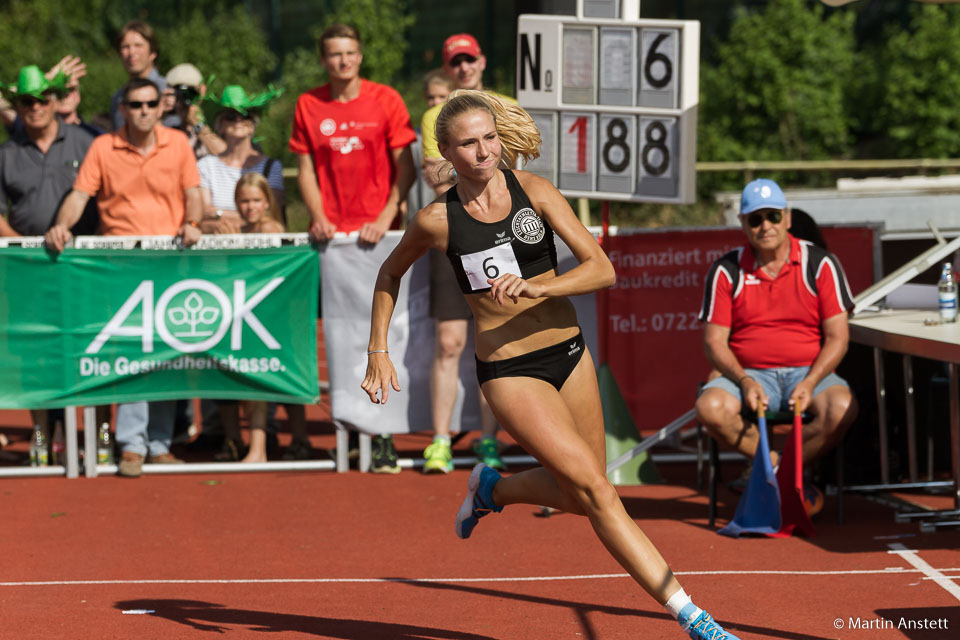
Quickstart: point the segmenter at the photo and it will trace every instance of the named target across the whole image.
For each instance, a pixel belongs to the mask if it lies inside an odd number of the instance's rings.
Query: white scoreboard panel
[[[530,112],[543,137],[542,156],[524,168],[551,180],[567,196],[642,202],[689,203],[695,201],[695,175],[699,58],[699,23],[695,21],[636,20],[548,15],[521,15],[518,23],[517,88],[518,103]]]

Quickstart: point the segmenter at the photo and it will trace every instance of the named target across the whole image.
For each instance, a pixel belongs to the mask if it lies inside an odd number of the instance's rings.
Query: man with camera
[[[226,150],[226,144],[205,121],[200,104],[206,92],[206,88],[200,71],[191,63],[182,63],[171,68],[165,76],[167,86],[162,95],[162,101],[165,116],[172,114],[176,115],[180,124],[174,127],[184,132],[187,136],[198,160],[207,155],[217,155]]]

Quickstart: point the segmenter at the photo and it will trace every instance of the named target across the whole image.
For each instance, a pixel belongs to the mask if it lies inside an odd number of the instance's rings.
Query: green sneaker
[[[423,468],[423,473],[448,473],[453,470],[452,455],[451,445],[447,442],[442,440],[436,440],[424,450],[424,454],[425,462]]]
[[[371,470],[374,473],[389,474],[396,474],[400,473],[401,469],[398,463],[398,459],[392,435],[391,434],[374,436],[372,440],[372,453]]]
[[[501,470],[505,470],[506,466],[500,456],[500,443],[493,437],[484,437],[474,443],[473,449],[476,454],[479,461],[494,469]]]

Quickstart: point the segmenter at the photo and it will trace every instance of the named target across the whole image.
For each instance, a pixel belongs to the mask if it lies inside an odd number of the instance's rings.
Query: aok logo
[[[201,279],[188,279],[177,282],[169,287],[154,301],[154,281],[144,280],[133,292],[85,350],[86,354],[96,354],[112,336],[132,336],[141,338],[143,353],[152,353],[155,333],[168,345],[183,353],[194,353],[207,350],[217,345],[230,330],[230,348],[235,351],[242,348],[243,325],[247,324],[268,348],[274,350],[280,349],[280,345],[254,314],[255,307],[283,282],[285,278],[279,277],[271,280],[248,299],[245,280],[234,280],[232,300],[217,284]],[[141,307],[140,324],[124,325],[136,308]]]

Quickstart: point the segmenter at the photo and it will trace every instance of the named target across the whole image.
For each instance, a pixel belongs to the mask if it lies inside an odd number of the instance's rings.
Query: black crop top
[[[446,253],[452,265],[462,292],[468,294],[491,290],[487,278],[496,278],[506,273],[513,273],[526,279],[557,268],[557,255],[553,231],[549,224],[537,214],[512,171],[502,169],[511,198],[510,213],[502,220],[491,223],[482,222],[469,215],[461,203],[455,185],[446,192],[446,205],[448,225],[448,243]]]

